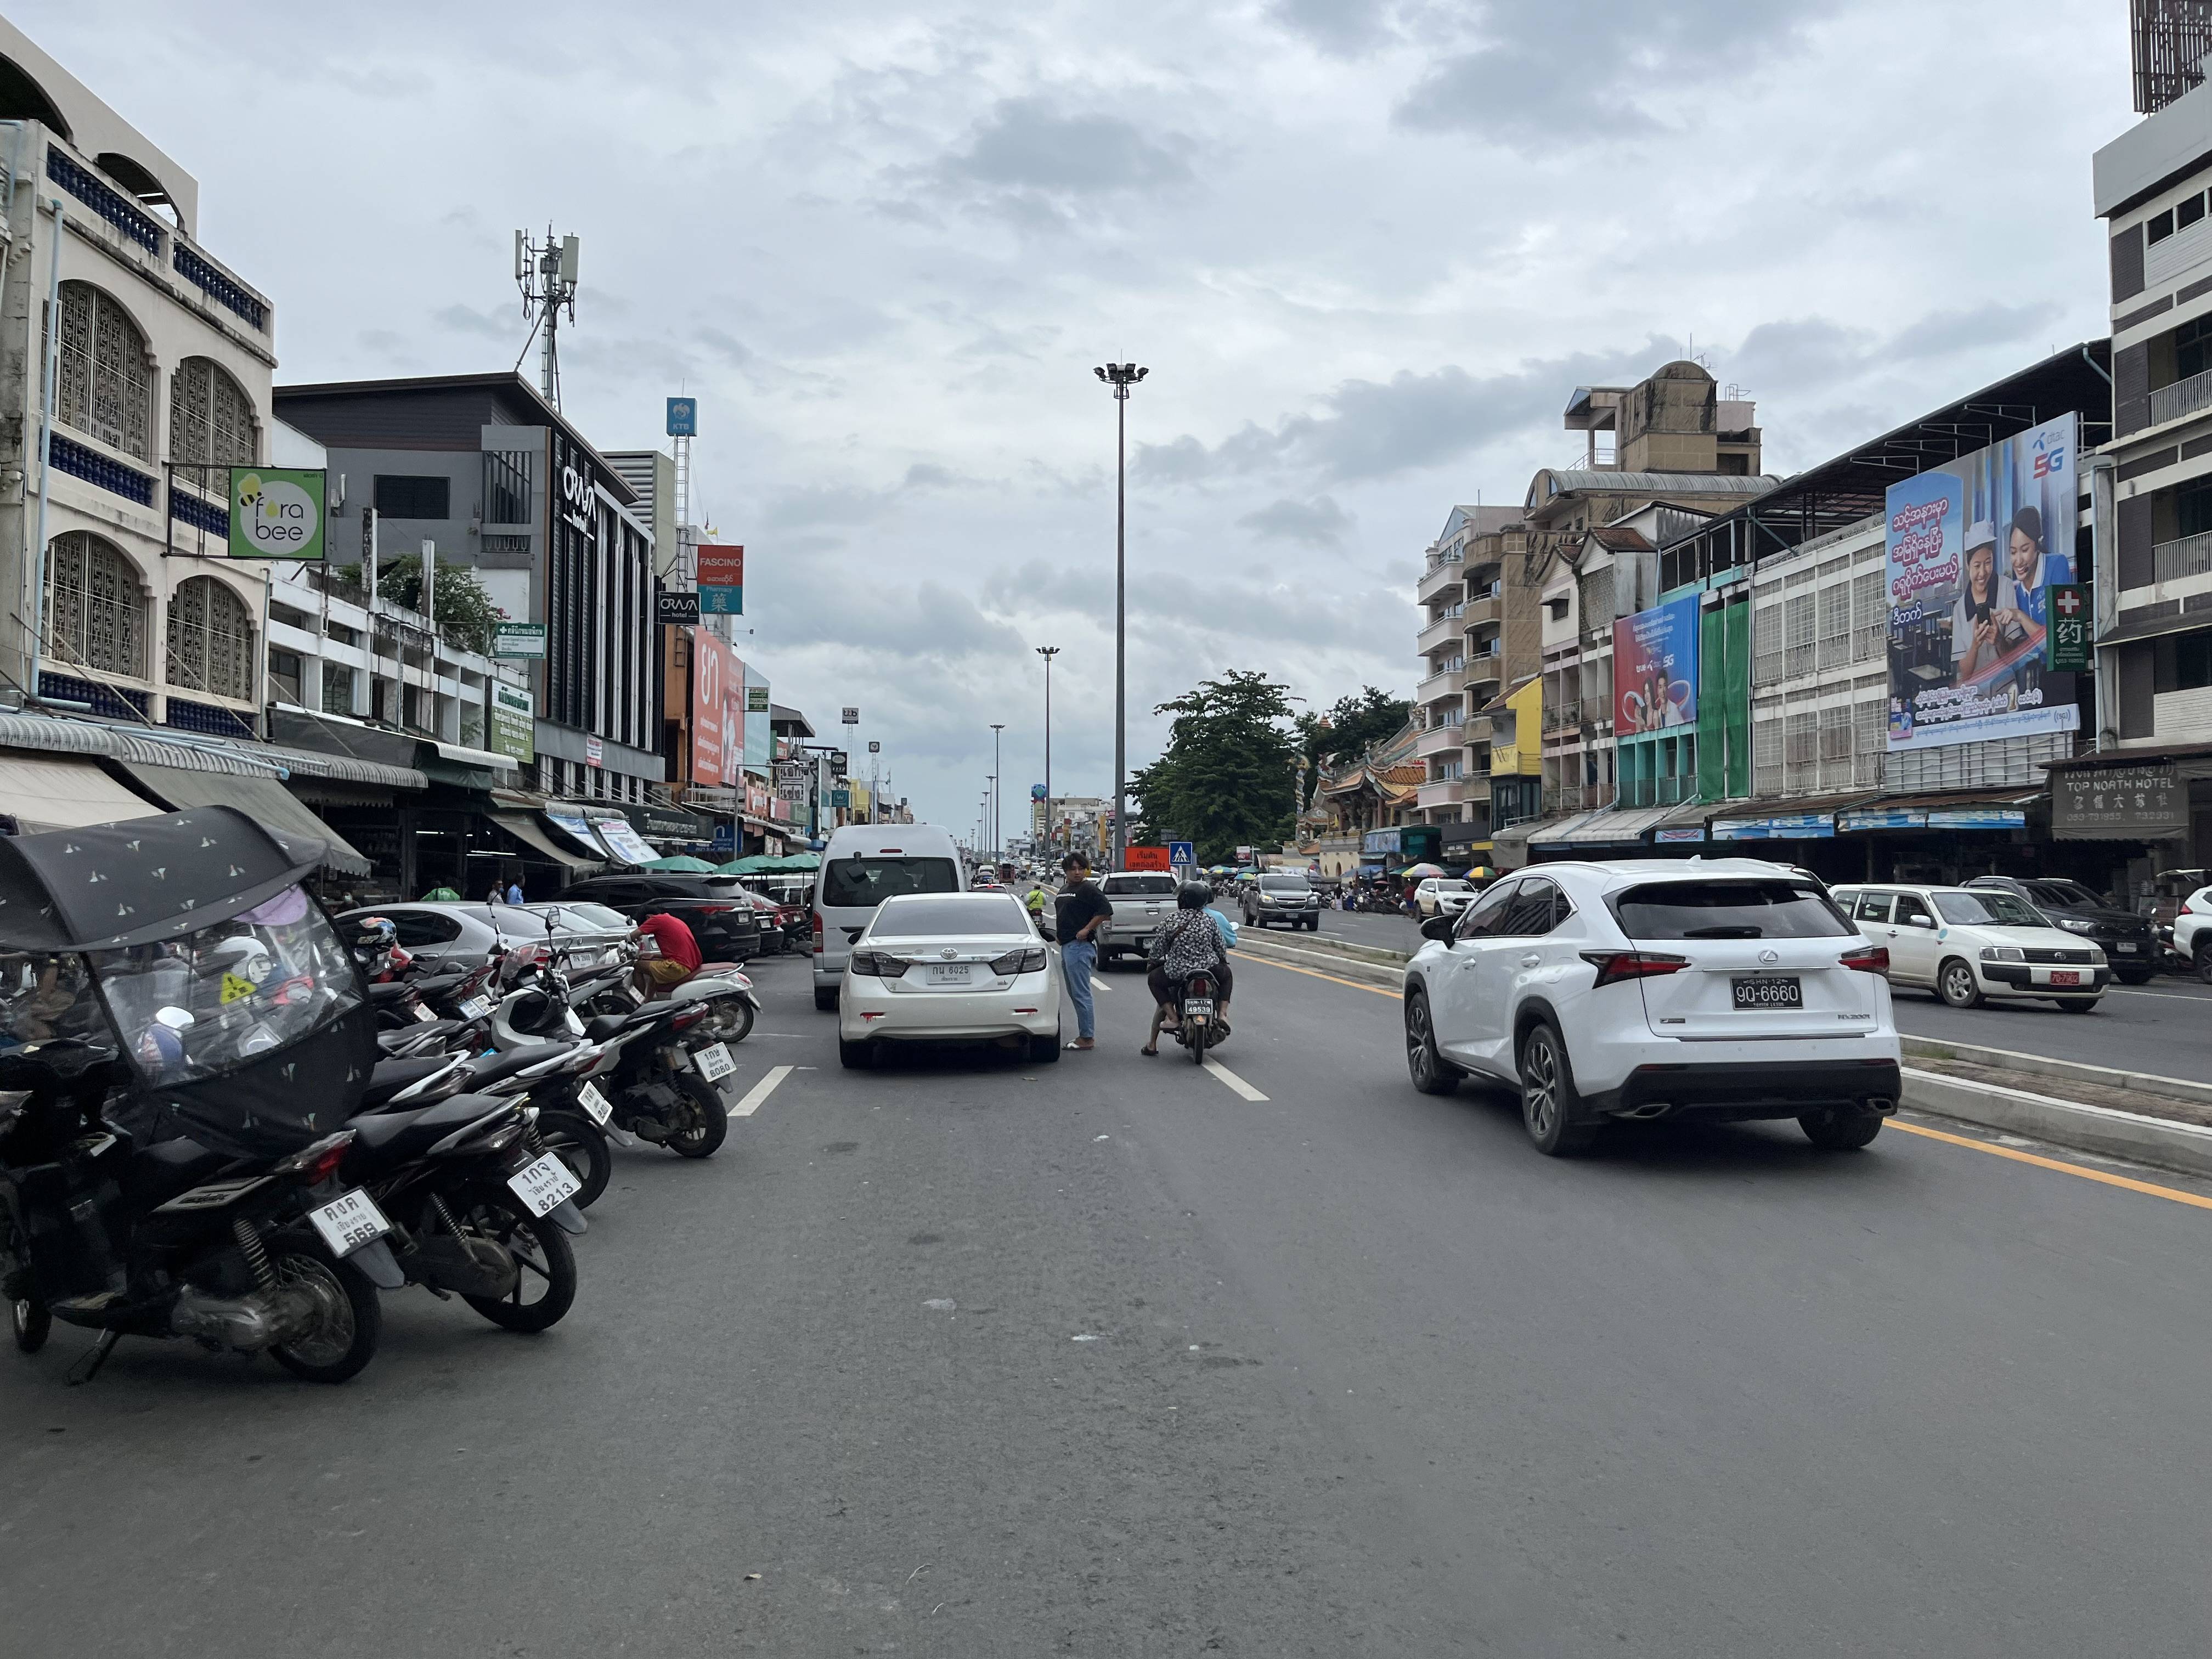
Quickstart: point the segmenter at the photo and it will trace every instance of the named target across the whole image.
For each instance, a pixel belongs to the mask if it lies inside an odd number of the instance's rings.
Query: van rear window
[[[1175,876],[1161,874],[1116,872],[1107,876],[1101,884],[1102,890],[1109,896],[1174,896],[1178,890]]]
[[[825,908],[872,908],[893,894],[947,893],[961,891],[957,866],[951,859],[897,856],[859,856],[830,860],[825,867],[821,901]]]
[[[1824,895],[1810,885],[1783,881],[1676,881],[1648,884],[1626,890],[1611,899],[1610,905],[1627,937],[1637,940],[1668,939],[1840,937],[1856,931],[1840,917]]]

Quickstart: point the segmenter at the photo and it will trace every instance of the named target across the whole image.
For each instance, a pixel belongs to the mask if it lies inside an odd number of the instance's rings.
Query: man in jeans
[[[1055,897],[1055,927],[1061,951],[1061,963],[1067,992],[1077,1011],[1079,1035],[1070,1049],[1087,1050],[1095,1048],[1095,1012],[1091,979],[1097,952],[1093,936],[1112,918],[1112,906],[1090,878],[1090,860],[1081,853],[1071,853],[1062,862],[1066,882]]]

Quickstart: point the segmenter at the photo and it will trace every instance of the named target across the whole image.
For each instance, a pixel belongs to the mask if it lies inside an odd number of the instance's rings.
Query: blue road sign
[[[1169,844],[1170,866],[1193,866],[1195,863],[1194,843],[1189,841],[1171,841]]]

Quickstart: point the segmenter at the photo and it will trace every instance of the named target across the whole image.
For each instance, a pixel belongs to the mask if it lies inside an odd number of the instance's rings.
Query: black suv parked
[[[1977,876],[1963,884],[1970,888],[1996,888],[2021,896],[2045,914],[2058,928],[2091,939],[2103,950],[2117,978],[2124,984],[2139,985],[2148,981],[2156,970],[2160,947],[2151,921],[2118,907],[2076,881],[2057,878],[2019,878],[1998,876]]]
[[[741,962],[762,952],[762,936],[753,905],[735,877],[637,872],[586,878],[562,890],[559,900],[600,903],[636,921],[660,912],[672,915],[690,927],[705,962]]]

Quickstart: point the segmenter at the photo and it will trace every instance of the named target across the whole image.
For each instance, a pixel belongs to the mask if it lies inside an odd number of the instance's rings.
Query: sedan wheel
[[[1938,993],[1947,1005],[1960,1010],[1983,1007],[1984,1000],[1971,966],[1962,959],[1952,958],[1945,962],[1938,975]]]

